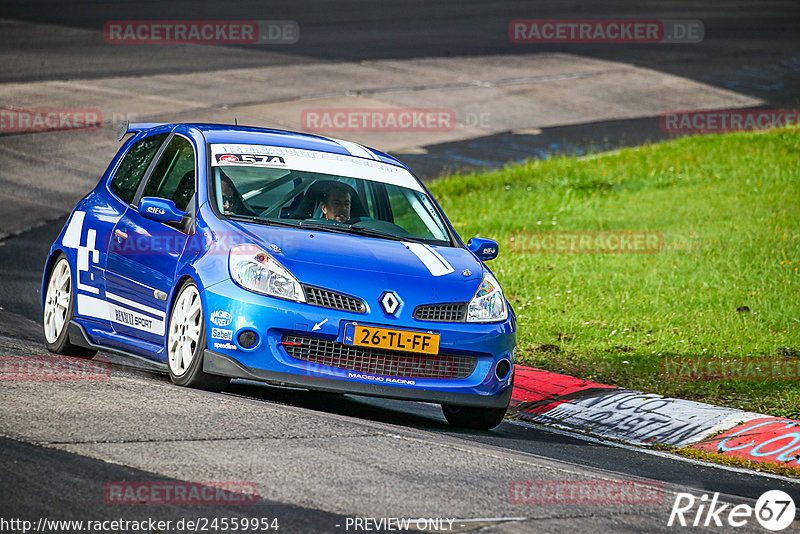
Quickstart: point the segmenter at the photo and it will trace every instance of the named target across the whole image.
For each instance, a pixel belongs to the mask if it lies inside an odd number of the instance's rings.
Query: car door
[[[167,138],[169,134],[164,133],[147,136],[133,143],[124,154],[108,183],[108,189],[98,187],[87,199],[81,209],[73,212],[62,242],[63,246],[77,249],[75,314],[106,325],[110,324],[105,295],[105,279],[108,248],[113,239],[112,234],[114,228],[132,202],[140,185],[159,149]]]
[[[143,217],[136,207],[130,206],[114,228],[114,238],[117,244],[109,249],[106,279],[106,296],[110,305],[114,308],[111,319],[115,332],[162,346],[166,327],[168,307],[167,299],[172,288],[179,260],[184,250],[193,221],[186,227],[163,223]],[[140,186],[135,199],[137,203],[142,197],[155,197],[172,200],[178,209],[194,214],[195,208],[194,196],[196,189],[195,178],[197,169],[195,151],[190,139],[173,133],[162,151],[157,162],[144,183]]]

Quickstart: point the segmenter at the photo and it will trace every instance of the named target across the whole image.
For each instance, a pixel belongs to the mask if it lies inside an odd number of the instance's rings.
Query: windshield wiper
[[[402,236],[367,227],[359,226],[353,224],[347,225],[323,224],[297,219],[280,219],[265,217],[254,217],[247,220],[270,225],[294,228],[309,229],[339,233],[360,235],[387,239],[399,241],[406,241],[418,243],[428,243],[433,240],[416,237],[410,235]]]
[[[345,226],[339,227],[332,225],[321,224],[298,219],[280,219],[257,216],[247,220],[269,225],[293,228],[308,229],[334,232],[339,233],[349,233]]]
[[[430,240],[410,235],[398,235],[371,228],[353,225],[348,225],[347,228],[354,233],[362,235],[401,241],[407,241],[417,243],[426,243]]]

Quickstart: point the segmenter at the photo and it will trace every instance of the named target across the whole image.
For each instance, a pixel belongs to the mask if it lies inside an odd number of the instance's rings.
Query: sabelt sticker
[[[282,156],[266,154],[245,153],[243,154],[216,154],[216,160],[218,164],[238,164],[275,167],[286,167],[286,160]]]
[[[210,317],[211,322],[217,326],[224,327],[230,325],[232,321],[232,316],[229,312],[218,310],[212,313]]]
[[[232,339],[233,331],[228,329],[218,328],[212,328],[212,338],[216,339],[220,339],[226,341],[231,341]]]

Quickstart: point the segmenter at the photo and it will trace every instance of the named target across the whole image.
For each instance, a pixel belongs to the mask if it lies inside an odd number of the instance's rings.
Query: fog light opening
[[[238,336],[238,342],[240,346],[247,349],[255,346],[258,341],[258,337],[256,333],[250,330],[246,330],[241,332]]]
[[[495,371],[496,377],[500,380],[507,378],[510,372],[511,368],[511,363],[506,359],[502,359],[496,364]]]

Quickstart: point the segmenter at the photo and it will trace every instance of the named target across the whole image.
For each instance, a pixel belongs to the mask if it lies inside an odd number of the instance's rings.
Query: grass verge
[[[771,462],[756,462],[742,458],[725,455],[686,447],[680,448],[662,444],[657,444],[652,446],[653,449],[683,456],[692,459],[731,466],[745,468],[761,472],[766,472],[793,478],[800,478],[800,468],[790,466]]]
[[[615,385],[800,420],[800,271],[800,134],[787,130],[692,137],[582,158],[562,157],[513,165],[497,171],[446,177],[429,186],[463,237],[485,236],[500,242],[500,256],[490,264],[517,313],[520,363]],[[653,232],[664,238],[660,251],[649,253],[545,253],[530,244],[557,231],[566,236],[598,231],[628,233]]]

